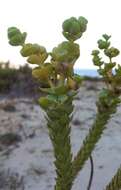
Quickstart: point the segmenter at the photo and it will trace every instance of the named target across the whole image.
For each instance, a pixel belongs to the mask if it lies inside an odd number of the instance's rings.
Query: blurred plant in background
[[[12,97],[19,97],[24,96],[37,97],[41,94],[36,90],[41,86],[43,86],[42,82],[41,84],[39,83],[34,79],[31,74],[32,70],[27,63],[23,66],[18,67],[20,68],[15,68],[11,65],[9,61],[7,62],[1,62],[0,65],[0,90],[1,96],[6,95]]]
[[[16,69],[12,68],[10,68],[10,63],[9,61],[7,62],[0,62],[0,91],[1,93],[6,92],[8,92],[10,89],[12,84],[16,81],[17,75]]]

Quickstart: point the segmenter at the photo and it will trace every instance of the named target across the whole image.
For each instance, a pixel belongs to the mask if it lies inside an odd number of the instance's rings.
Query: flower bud
[[[110,46],[110,42],[105,41],[100,39],[99,41],[98,39],[98,48],[101,49],[106,49]]]
[[[120,52],[117,48],[112,47],[108,49],[107,49],[104,51],[105,55],[109,57],[110,58],[112,58],[118,56]]]
[[[65,36],[68,40],[73,41],[74,41],[80,38],[81,37],[83,32],[85,32],[85,31],[87,27],[87,20],[83,17],[79,17],[79,19],[74,18],[76,17],[72,17],[64,21],[62,25],[63,31],[64,38]]]
[[[10,27],[12,28],[8,28],[8,34],[9,44],[13,45],[11,46],[16,46],[23,45],[25,41],[27,34],[28,33],[23,32],[25,33],[21,33],[21,31],[15,27]]]
[[[62,26],[62,27],[65,33],[66,32],[67,32],[73,35],[75,35],[79,33],[80,31],[80,27],[79,23],[76,18],[72,17],[69,19],[65,20]]]
[[[79,45],[75,43],[69,42],[65,41],[67,42],[62,42],[62,43],[57,46],[59,47],[55,47],[52,51],[52,56],[53,60],[54,60],[61,63],[72,63],[72,62],[74,63],[76,61],[80,54],[79,47]]]

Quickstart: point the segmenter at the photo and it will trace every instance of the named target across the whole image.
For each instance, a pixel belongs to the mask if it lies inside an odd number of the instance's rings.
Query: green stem
[[[79,172],[83,167],[85,163],[88,159],[92,153],[92,152],[94,149],[96,144],[99,140],[100,139],[103,132],[106,127],[106,125],[108,121],[111,117],[112,114],[116,112],[116,108],[118,103],[116,103],[116,104],[106,108],[107,107],[98,107],[98,112],[95,120],[93,125],[83,143],[83,148],[82,146],[74,159],[72,163],[73,169],[73,180],[75,179]]]
[[[121,167],[120,167],[115,175],[112,179],[110,183],[106,186],[106,190],[117,190],[121,189]]]
[[[72,155],[71,151],[70,134],[70,128],[69,123],[70,119],[69,116],[71,112],[72,111],[68,111],[67,109],[69,105],[59,105],[58,107],[49,111],[48,112],[49,120],[48,122],[49,134],[53,145],[54,151],[55,160],[54,165],[55,163],[57,177],[56,180],[55,190],[71,190],[72,184]],[[72,110],[72,106],[70,106],[70,110]]]

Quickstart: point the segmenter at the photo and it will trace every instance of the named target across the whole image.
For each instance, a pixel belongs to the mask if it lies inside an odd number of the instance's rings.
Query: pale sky
[[[13,26],[19,27],[23,32],[28,32],[27,42],[38,43],[45,46],[48,51],[51,51],[53,47],[58,46],[56,45],[65,40],[66,40],[61,33],[62,29],[61,25],[64,20],[72,16],[78,17],[83,15],[88,21],[88,25],[87,30],[84,34],[82,38],[77,41],[80,46],[80,57],[75,66],[77,68],[95,68],[91,60],[91,51],[97,47],[97,41],[102,34],[106,33],[112,36],[112,45],[115,46],[121,50],[121,0],[59,0],[12,0],[0,0],[0,61],[6,61],[8,60],[15,65],[18,65],[26,63],[26,59],[22,58],[19,52],[20,47],[13,47],[8,44],[7,33],[7,28]],[[121,55],[119,56],[118,60],[120,64]]]

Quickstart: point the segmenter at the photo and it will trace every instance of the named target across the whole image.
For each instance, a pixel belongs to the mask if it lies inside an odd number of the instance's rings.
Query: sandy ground
[[[54,161],[52,145],[48,136],[48,131],[46,125],[45,114],[39,106],[35,103],[33,99],[24,98],[14,99],[16,98],[10,100],[6,99],[1,99],[0,104],[0,135],[11,133],[17,134],[19,138],[15,139],[10,142],[3,140],[5,139],[0,140],[0,190],[15,190],[13,189],[22,190],[53,190],[55,174],[54,169],[53,161]],[[108,123],[107,128],[104,132],[103,136],[98,143],[92,155],[95,163],[93,184],[91,190],[104,190],[106,185],[114,174],[121,163],[121,107],[119,107],[116,114],[112,118]],[[82,144],[83,140],[88,133],[88,131],[92,124],[96,114],[96,108],[95,104],[99,90],[103,86],[98,83],[94,82],[92,83],[87,83],[86,87],[82,87],[79,93],[74,102],[75,107],[74,108],[72,124],[72,131],[71,135],[72,143],[72,150],[75,155],[79,148]],[[90,164],[88,160],[86,164],[80,173],[75,181],[72,190],[86,190],[89,178],[90,172]]]

